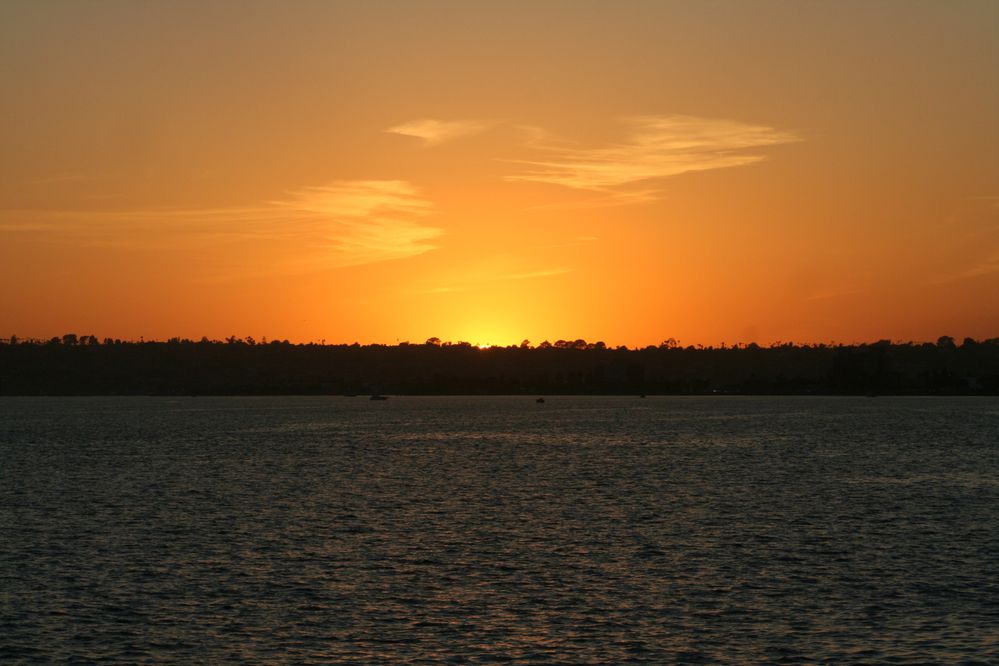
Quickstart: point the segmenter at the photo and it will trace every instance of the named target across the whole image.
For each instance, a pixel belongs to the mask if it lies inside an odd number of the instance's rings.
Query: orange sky
[[[430,336],[492,345],[579,337],[635,346],[676,338],[685,344],[898,340],[999,336],[999,2],[380,2],[8,2],[0,3],[0,155],[0,336],[49,337],[67,332],[125,338],[253,336],[336,342],[422,341]]]

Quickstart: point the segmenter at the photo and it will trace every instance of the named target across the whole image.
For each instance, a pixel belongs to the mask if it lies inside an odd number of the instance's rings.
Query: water
[[[539,663],[999,662],[999,401],[982,398],[548,398],[393,398],[383,403],[359,398],[0,398],[0,659],[8,662],[203,663],[473,663],[505,661]]]

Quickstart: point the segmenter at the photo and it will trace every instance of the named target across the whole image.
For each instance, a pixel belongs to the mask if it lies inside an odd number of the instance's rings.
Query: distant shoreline
[[[265,343],[233,339],[227,341],[107,342],[72,337],[42,342],[0,342],[0,395],[47,396],[153,396],[406,395],[650,395],[925,396],[948,395],[999,395],[999,338],[958,344],[948,337],[933,343],[835,345],[783,345],[768,347],[685,348],[670,344],[641,349],[613,348],[580,340],[533,347],[497,347],[482,349],[466,344],[332,345]]]
[[[132,397],[139,398],[341,398],[346,399],[355,398],[360,402],[368,401],[368,395],[350,396],[339,394],[307,393],[229,393],[207,394],[137,393],[1,393],[0,397],[7,398],[120,398]],[[934,398],[938,397],[957,398],[986,398],[999,396],[999,393],[897,393],[872,395],[840,393],[813,393],[807,394],[785,393],[715,393],[708,394],[683,393],[646,394],[645,399],[666,398],[853,398]],[[570,398],[642,398],[628,393],[523,393],[519,394],[501,393],[494,394],[480,393],[431,393],[413,394],[393,393],[384,395],[389,398],[512,398],[522,399],[542,397],[547,399]]]

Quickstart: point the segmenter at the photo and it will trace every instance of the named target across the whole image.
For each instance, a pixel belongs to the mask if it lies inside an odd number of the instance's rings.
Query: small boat
[[[542,397],[538,397],[535,402],[538,403],[545,403],[545,399]]]
[[[378,394],[372,394],[369,399],[373,401],[381,401],[388,400],[388,396],[386,396]]]

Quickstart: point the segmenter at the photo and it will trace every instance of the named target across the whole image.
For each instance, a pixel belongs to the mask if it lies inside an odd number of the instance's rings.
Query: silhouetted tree
[[[123,342],[106,338],[101,346],[92,335],[74,343],[68,335],[43,341],[23,340],[14,336],[0,343],[0,393],[11,394],[292,394],[355,393],[374,390],[402,393],[822,393],[999,394],[999,337],[979,342],[965,340],[960,347],[933,343],[892,343],[886,340],[860,345],[794,345],[787,342],[766,348],[751,344],[722,348],[651,346],[635,350],[577,339],[557,347],[545,340],[535,349],[522,345],[478,350],[467,342],[432,345],[344,345],[292,344],[285,340],[253,345],[233,335],[220,342],[172,337],[167,342]]]

